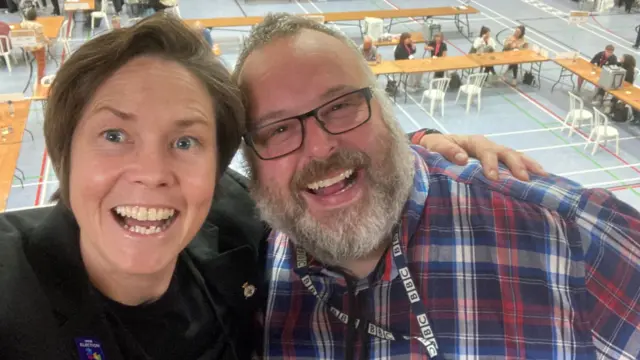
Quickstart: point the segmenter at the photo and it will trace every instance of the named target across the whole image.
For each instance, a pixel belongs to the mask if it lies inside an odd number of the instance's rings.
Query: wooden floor
[[[5,210],[6,203],[9,196],[20,151],[26,122],[29,114],[31,100],[25,100],[14,103],[15,114],[13,118],[9,114],[9,105],[5,104],[0,104],[0,212]]]

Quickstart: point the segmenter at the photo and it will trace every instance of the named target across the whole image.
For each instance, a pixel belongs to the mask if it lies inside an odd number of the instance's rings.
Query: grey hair
[[[339,40],[346,45],[353,51],[360,54],[359,48],[354,42],[338,29],[333,28],[308,17],[286,13],[269,13],[264,18],[262,22],[252,28],[249,35],[245,40],[241,51],[237,60],[235,69],[233,75],[234,82],[239,83],[241,73],[247,58],[250,54],[264,46],[278,39],[293,37],[304,30],[317,31],[328,35]],[[368,76],[369,85],[373,87],[375,83],[375,77],[371,72],[364,58],[361,55],[362,60],[360,64],[363,68]]]

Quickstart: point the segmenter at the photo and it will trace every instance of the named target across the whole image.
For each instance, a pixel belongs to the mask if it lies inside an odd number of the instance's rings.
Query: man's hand
[[[490,179],[494,180],[498,180],[498,162],[504,163],[515,177],[523,181],[529,181],[529,172],[543,176],[547,175],[542,166],[532,159],[514,150],[495,143],[480,135],[454,135],[430,134],[422,137],[420,141],[420,145],[430,150],[441,154],[450,161],[459,165],[465,165],[470,157],[476,158],[481,162],[485,176]]]

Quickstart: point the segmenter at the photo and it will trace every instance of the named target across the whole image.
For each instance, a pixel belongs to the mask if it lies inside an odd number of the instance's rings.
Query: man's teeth
[[[115,209],[116,213],[123,217],[127,217],[135,219],[141,221],[154,221],[165,220],[169,219],[174,216],[176,210],[168,208],[149,208],[141,206],[117,206]]]
[[[316,190],[333,185],[349,177],[354,173],[353,169],[349,169],[336,176],[332,178],[318,181],[308,184],[307,187],[312,190]]]

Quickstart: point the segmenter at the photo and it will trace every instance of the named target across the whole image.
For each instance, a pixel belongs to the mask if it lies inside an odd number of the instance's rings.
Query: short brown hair
[[[59,200],[69,207],[69,191],[70,157],[72,137],[85,108],[99,87],[114,73],[132,59],[142,56],[155,56],[178,63],[190,71],[196,78],[200,79],[210,95],[214,104],[216,120],[218,168],[218,176],[225,171],[238,149],[245,126],[245,111],[239,89],[231,80],[229,71],[214,55],[203,37],[174,17],[157,14],[143,20],[132,27],[114,30],[90,41],[80,47],[64,64],[59,70],[51,87],[45,113],[44,130],[46,144],[54,170],[59,180],[59,188],[51,200]]]
[[[608,44],[607,46],[606,44],[605,50],[609,51],[613,51],[612,52],[616,49],[615,48],[612,44]]]

